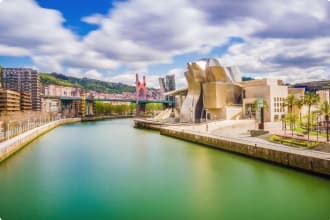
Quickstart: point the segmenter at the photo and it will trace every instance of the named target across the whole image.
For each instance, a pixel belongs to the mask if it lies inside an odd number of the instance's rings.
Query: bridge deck
[[[143,100],[125,99],[106,99],[90,98],[86,98],[86,101],[94,102],[97,101],[117,102],[126,102],[142,104],[153,103],[174,104],[175,102],[176,101],[168,100]],[[50,98],[59,99],[62,101],[71,101],[80,100],[83,98],[79,97],[53,97],[45,96],[45,98]]]

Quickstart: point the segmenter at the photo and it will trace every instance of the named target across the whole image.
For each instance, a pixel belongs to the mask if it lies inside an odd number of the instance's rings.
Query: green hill
[[[120,83],[116,83],[103,81],[94,79],[86,78],[79,78],[56,73],[40,73],[40,79],[41,83],[45,85],[48,84],[53,84],[62,86],[66,86],[79,87],[84,89],[98,91],[98,92],[113,93],[131,92],[135,92],[135,87]]]

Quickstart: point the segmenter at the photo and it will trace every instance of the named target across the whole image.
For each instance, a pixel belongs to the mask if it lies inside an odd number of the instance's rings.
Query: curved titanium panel
[[[181,107],[180,116],[180,122],[193,123],[199,121],[200,116],[202,109],[202,94],[201,83],[195,80],[195,79],[194,75],[192,71],[187,71],[189,72],[185,72],[185,76],[188,83],[188,93]]]
[[[188,93],[182,105],[180,115],[180,121],[191,123],[199,122],[201,118],[203,109],[205,104],[209,107],[221,108],[228,104],[238,104],[242,101],[240,95],[241,91],[241,87],[233,84],[242,80],[241,79],[239,69],[235,67],[223,67],[217,59],[202,59],[197,61],[187,63],[188,71],[184,73],[188,84]],[[205,91],[209,94],[204,94]],[[220,85],[219,83],[225,83]],[[203,100],[203,98],[209,100]]]

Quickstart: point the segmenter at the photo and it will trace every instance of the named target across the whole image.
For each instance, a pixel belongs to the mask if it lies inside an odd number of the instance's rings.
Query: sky
[[[86,77],[130,84],[134,83],[136,72],[147,76],[148,85],[158,87],[158,77],[168,74],[175,74],[178,88],[186,85],[184,77],[187,62],[209,57],[218,58],[223,66],[239,66],[243,76],[259,78],[271,77],[281,79],[288,83],[330,79],[330,0],[168,0],[164,1],[150,0],[115,1],[107,0],[0,0],[0,65],[4,67],[31,67],[43,72],[56,72],[79,77]]]

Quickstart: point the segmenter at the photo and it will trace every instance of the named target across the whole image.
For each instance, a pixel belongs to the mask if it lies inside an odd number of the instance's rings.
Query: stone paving
[[[284,145],[270,142],[264,139],[257,137],[251,137],[247,130],[255,129],[256,125],[253,121],[241,123],[245,120],[239,121],[228,121],[218,122],[218,128],[214,127],[211,130],[207,124],[208,123],[196,125],[183,125],[169,126],[166,127],[175,130],[187,132],[191,133],[202,134],[209,137],[215,137],[226,140],[234,141],[240,143],[249,143],[256,146],[261,147],[272,149],[279,150],[286,152],[295,153],[295,154],[304,155],[330,160],[330,153],[317,151],[315,150],[300,148],[291,147]],[[271,124],[266,124],[265,128],[270,130],[272,133],[278,130],[279,124],[273,123]]]

